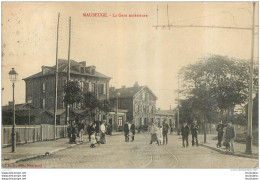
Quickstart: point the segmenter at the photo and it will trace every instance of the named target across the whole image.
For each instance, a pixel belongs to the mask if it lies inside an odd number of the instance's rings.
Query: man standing
[[[132,143],[134,141],[135,131],[135,126],[132,120],[130,130],[132,134]]]
[[[188,147],[188,137],[190,129],[189,128],[186,122],[184,122],[182,127],[181,130],[182,139],[183,143],[182,142],[183,146],[183,147]],[[186,140],[186,146],[185,145],[184,141],[185,142]]]
[[[128,142],[129,140],[129,131],[128,122],[126,122],[124,126],[124,132],[125,138],[125,142]]]
[[[78,128],[76,124],[75,119],[72,123],[71,130],[71,140],[72,138],[71,142],[76,144],[76,139],[78,132]]]
[[[89,138],[89,143],[91,140],[92,128],[92,124],[91,121],[87,127],[87,130]]]
[[[222,123],[222,120],[220,120],[218,125],[217,126],[216,131],[218,131],[218,139],[217,148],[220,148],[222,146],[221,143],[223,138],[224,130],[225,125]]]
[[[230,150],[233,154],[234,152],[234,143],[235,133],[233,125],[232,127],[232,123],[231,120],[228,124],[227,128],[226,129],[226,139],[229,144],[229,152]]]
[[[164,120],[163,125],[163,131],[162,129],[163,133],[162,131],[163,137],[163,145],[166,144],[167,146],[168,140],[168,134],[169,126],[167,122],[165,121],[167,120]]]
[[[192,146],[194,146],[195,144],[194,138],[196,140],[196,146],[198,146],[198,138],[197,138],[199,127],[196,120],[194,120],[192,126],[191,126],[192,140]]]

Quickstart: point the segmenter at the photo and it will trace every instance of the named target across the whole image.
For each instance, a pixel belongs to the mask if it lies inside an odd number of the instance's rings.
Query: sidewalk
[[[22,161],[35,158],[42,156],[49,155],[62,150],[73,147],[74,146],[82,144],[78,142],[77,144],[70,144],[68,138],[61,138],[61,139],[46,141],[41,141],[32,143],[17,145],[16,148],[16,152],[14,153],[11,152],[12,147],[11,146],[4,148],[2,148],[2,159],[1,157],[2,163],[2,168],[8,167],[8,165],[16,163],[20,161]],[[123,134],[122,133],[122,132],[112,132],[112,136],[119,135]],[[84,135],[84,141],[85,143],[89,143],[88,139],[88,135]],[[76,139],[79,140],[79,138]]]
[[[259,150],[257,146],[252,145],[252,154],[250,155],[245,153],[246,148],[246,144],[245,144],[234,142],[234,147],[235,153],[230,153],[226,148],[222,146],[221,148],[217,148],[216,143],[217,145],[217,138],[216,140],[217,134],[207,134],[207,143],[203,143],[203,141],[201,141],[200,145],[207,148],[214,150],[223,154],[225,154],[237,156],[243,157],[252,158],[258,159],[258,156]],[[203,140],[203,138],[200,139]],[[199,135],[202,136],[204,135]]]

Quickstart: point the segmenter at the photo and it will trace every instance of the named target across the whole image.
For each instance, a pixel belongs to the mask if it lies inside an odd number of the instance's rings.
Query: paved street
[[[89,148],[90,143],[85,143],[65,149],[49,155],[50,156],[44,156],[26,161],[19,162],[19,164],[38,166],[40,165],[43,168],[254,168],[258,167],[258,160],[256,159],[235,156],[223,154],[201,146],[184,148],[181,147],[181,140],[180,136],[174,135],[169,135],[169,144],[166,146],[159,146],[156,144],[149,145],[150,135],[146,133],[141,134],[137,134],[135,142],[124,142],[124,138],[122,135],[112,136],[108,136],[108,143],[100,145],[95,148]],[[198,139],[204,139],[201,134]]]

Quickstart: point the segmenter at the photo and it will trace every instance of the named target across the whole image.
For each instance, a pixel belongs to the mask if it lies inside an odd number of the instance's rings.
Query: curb
[[[2,160],[2,169],[3,167],[4,169],[3,165],[9,164],[13,164],[21,161],[24,161],[40,157],[45,156],[47,155],[44,154],[40,154],[36,155],[33,155],[28,157],[15,159],[11,160]],[[77,145],[79,145],[83,144],[82,142],[78,144],[73,144],[66,147],[64,147],[52,150],[53,151],[49,151],[49,154],[52,154],[57,152],[63,150],[73,147]]]
[[[227,152],[223,150],[212,147],[202,143],[200,143],[200,146],[211,149],[212,150],[216,151],[222,154],[231,155],[240,157],[244,157],[249,158],[258,159],[258,156],[252,155],[240,154],[236,154],[235,152],[235,154]]]

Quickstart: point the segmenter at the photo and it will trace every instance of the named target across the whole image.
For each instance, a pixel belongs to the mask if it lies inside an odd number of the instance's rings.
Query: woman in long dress
[[[157,132],[159,131],[157,126],[155,124],[154,122],[151,128],[151,140],[150,144],[154,143],[152,142],[157,142],[159,146],[159,142],[157,136]]]

